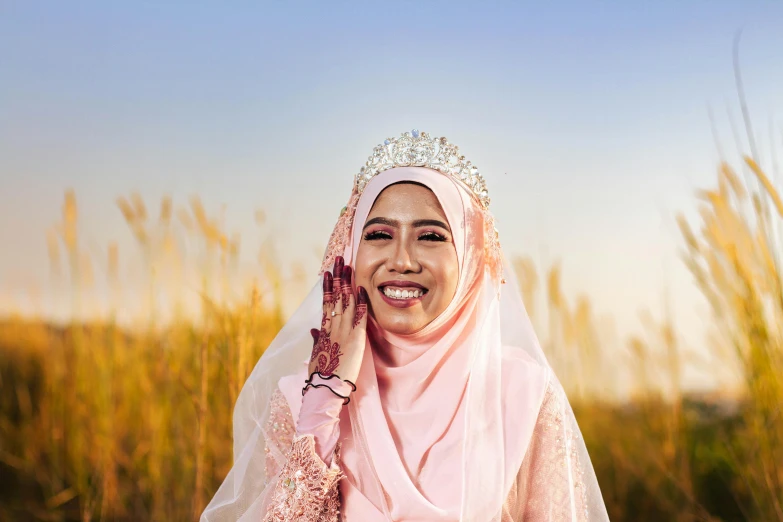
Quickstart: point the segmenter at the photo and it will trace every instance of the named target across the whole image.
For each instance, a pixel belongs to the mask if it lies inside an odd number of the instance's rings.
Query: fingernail
[[[330,292],[330,294],[333,290],[333,277],[331,273],[327,271],[324,274],[323,287],[323,291],[326,292]]]
[[[318,329],[311,329],[310,331],[312,338],[313,336],[314,343],[317,343],[320,335],[320,333]]]
[[[357,301],[358,305],[366,305],[368,302],[368,295],[364,287],[359,287],[358,290],[358,297]]]
[[[334,267],[334,278],[337,279],[341,278],[341,277],[343,273],[344,262],[344,258],[341,256],[337,256],[335,260]]]
[[[342,287],[351,287],[352,268],[349,266],[345,266],[342,270]]]

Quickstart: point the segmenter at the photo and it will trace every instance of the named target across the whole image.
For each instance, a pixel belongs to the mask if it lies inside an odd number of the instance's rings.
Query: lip
[[[399,280],[395,281],[387,281],[378,285],[378,288],[381,289],[386,286],[390,286],[402,288],[417,288],[423,290],[427,290],[426,287],[412,281],[406,280]]]

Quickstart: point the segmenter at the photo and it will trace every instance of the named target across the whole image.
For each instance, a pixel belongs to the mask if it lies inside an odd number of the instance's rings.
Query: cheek
[[[355,276],[356,285],[359,285],[367,287],[371,280],[377,262],[373,258],[372,252],[361,243],[358,249],[355,262],[353,268]]]
[[[445,298],[450,299],[455,293],[459,278],[459,268],[455,250],[444,249],[433,253],[430,264],[433,275]]]

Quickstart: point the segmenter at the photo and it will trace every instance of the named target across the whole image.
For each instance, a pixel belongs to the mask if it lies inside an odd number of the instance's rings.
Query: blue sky
[[[714,111],[719,136],[731,158],[737,157],[729,121],[740,120],[732,68],[732,39],[742,28],[741,59],[748,98],[764,157],[769,157],[771,124],[779,147],[783,74],[783,3],[708,1],[676,2],[272,2],[55,2],[5,1],[0,12],[0,291],[19,299],[35,281],[47,292],[46,230],[57,220],[65,188],[72,187],[79,198],[85,243],[98,246],[117,239],[122,254],[134,247],[114,200],[137,189],[150,203],[170,193],[179,205],[197,193],[214,214],[225,204],[227,229],[242,235],[251,269],[259,234],[252,213],[263,208],[281,261],[300,261],[312,275],[337,214],[347,199],[352,177],[376,143],[413,127],[450,138],[481,169],[487,179],[505,250],[510,254],[531,254],[544,265],[562,259],[567,291],[590,294],[599,311],[615,316],[622,332],[637,330],[639,309],[659,311],[667,294],[684,331],[696,336],[704,311],[677,254],[676,211],[695,212],[694,188],[712,185],[719,156],[710,130],[709,109]]]

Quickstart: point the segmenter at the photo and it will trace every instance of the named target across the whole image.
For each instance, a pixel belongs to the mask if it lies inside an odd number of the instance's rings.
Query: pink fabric
[[[370,520],[367,502],[353,502],[360,492],[374,508],[373,515],[380,520],[386,510],[393,520],[455,520],[459,518],[462,476],[462,437],[464,426],[463,398],[469,374],[469,345],[474,340],[478,297],[483,271],[483,231],[481,221],[468,222],[471,197],[448,177],[429,169],[412,167],[392,169],[377,176],[365,189],[356,211],[349,259],[355,259],[364,223],[377,197],[384,188],[398,181],[416,181],[428,186],[437,196],[449,223],[460,268],[460,275],[455,295],[447,309],[434,321],[418,333],[405,337],[384,332],[371,317],[368,329],[368,345],[354,398],[357,415],[352,416],[362,423],[360,448],[366,444],[367,456],[353,446],[357,434],[343,447],[343,462],[348,479],[343,486],[345,501],[343,512],[348,520]],[[376,473],[385,495],[367,486],[373,482]],[[366,464],[370,455],[374,465]]]
[[[471,368],[472,347],[483,341],[477,327],[493,307],[481,302],[488,295],[496,298],[495,290],[481,292],[487,281],[484,276],[484,235],[482,215],[474,207],[467,191],[447,176],[423,167],[393,168],[375,176],[365,189],[357,206],[351,238],[343,255],[348,265],[355,259],[365,221],[377,197],[384,188],[398,181],[417,181],[430,188],[439,199],[450,225],[460,269],[460,276],[455,296],[445,312],[420,332],[407,336],[397,336],[384,331],[370,318],[366,352],[350,405],[340,412],[339,436],[334,430],[317,437],[324,449],[337,438],[342,440],[341,462],[346,478],[340,482],[343,518],[348,521],[415,520],[441,521],[459,520],[462,506],[463,490],[470,477],[464,477],[466,414],[466,394]],[[491,427],[487,433],[498,433],[493,451],[502,451],[511,458],[501,460],[499,469],[488,459],[485,464],[500,475],[500,484],[497,490],[510,488],[530,437],[545,384],[542,373],[537,373],[529,382],[512,382],[507,388],[533,406],[521,435],[513,430],[521,423],[507,422],[499,429]],[[303,403],[299,423],[318,424],[308,416],[321,414]],[[501,401],[504,410],[509,401]]]
[[[316,451],[326,465],[331,465],[332,455],[338,442],[339,432],[339,416],[343,407],[344,400],[333,393],[328,388],[309,388],[303,397],[299,420],[296,429],[296,435],[313,435],[315,442]],[[339,393],[348,395],[352,390],[346,383],[343,390],[335,390]]]

